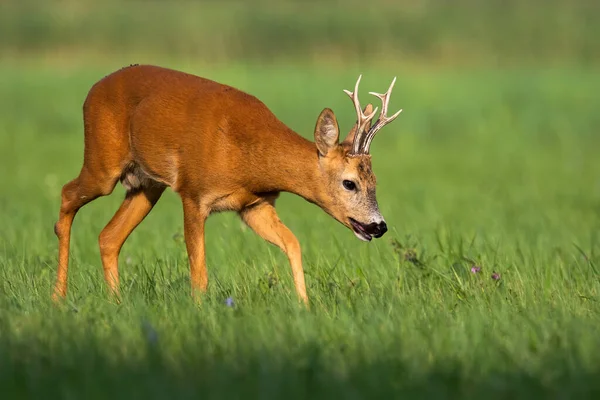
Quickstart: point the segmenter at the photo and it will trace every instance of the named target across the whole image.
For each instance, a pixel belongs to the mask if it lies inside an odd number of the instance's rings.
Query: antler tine
[[[367,125],[373,118],[377,111],[376,107],[371,114],[365,115],[362,110],[358,97],[358,90],[360,81],[362,77],[362,74],[360,74],[357,80],[354,88],[354,92],[350,92],[349,90],[342,90],[351,98],[354,105],[357,116],[356,131],[354,139],[351,154],[357,154],[360,152],[361,144],[366,138],[365,129]]]
[[[387,117],[388,106],[393,87],[396,81],[396,77],[395,76],[385,94],[381,94],[373,92],[368,93],[379,98],[382,102],[382,110],[380,116],[376,122],[367,133],[362,150],[368,155],[371,142],[377,132],[384,126],[388,124],[394,120],[403,110],[401,109],[393,115],[391,117]]]

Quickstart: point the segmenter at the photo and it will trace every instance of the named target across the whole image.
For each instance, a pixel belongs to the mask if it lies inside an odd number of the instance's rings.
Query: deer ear
[[[352,147],[356,133],[356,124],[355,124],[350,131],[343,142],[342,141],[342,146],[348,147]],[[372,113],[373,111],[373,105],[369,103],[365,107],[363,111],[363,114],[368,115]],[[366,132],[370,128],[371,122],[369,122],[365,128]]]
[[[332,110],[328,108],[325,108],[318,117],[314,133],[315,137],[315,142],[320,155],[325,157],[334,147],[338,146],[339,136],[339,127],[335,116]]]

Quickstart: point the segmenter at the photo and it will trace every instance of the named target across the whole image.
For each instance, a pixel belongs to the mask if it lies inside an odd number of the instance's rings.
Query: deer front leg
[[[308,297],[307,297],[301,257],[301,251],[299,243],[297,239],[294,235],[279,219],[273,204],[275,200],[267,200],[251,206],[240,211],[240,215],[244,222],[255,232],[265,240],[277,246],[286,253],[290,263],[296,290],[299,299],[308,305]]]
[[[189,260],[192,295],[198,301],[201,294],[206,292],[208,284],[208,278],[205,257],[205,247],[204,234],[205,222],[208,214],[196,200],[183,199],[184,223],[184,236]]]

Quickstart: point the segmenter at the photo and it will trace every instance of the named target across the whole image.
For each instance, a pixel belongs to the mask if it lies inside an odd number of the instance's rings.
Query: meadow
[[[600,157],[600,91],[600,76],[587,55],[588,41],[579,42],[582,53],[558,54],[552,66],[450,66],[433,62],[426,67],[419,59],[340,62],[293,61],[261,62],[242,56],[213,63],[171,53],[123,55],[117,52],[88,59],[89,50],[41,53],[13,39],[0,65],[0,392],[3,398],[312,398],[593,398],[600,393]],[[94,201],[78,212],[72,232],[69,292],[66,303],[57,307],[50,299],[56,271],[57,241],[52,228],[58,216],[61,186],[77,175],[83,158],[82,103],[90,87],[104,75],[133,62],[150,62],[203,76],[235,86],[260,98],[284,123],[311,139],[317,115],[325,106],[334,109],[344,135],[354,123],[354,110],[342,89],[350,89],[361,72],[361,101],[369,100],[368,91],[383,91],[394,76],[398,77],[390,109],[405,109],[395,122],[380,132],[372,144],[373,167],[378,179],[377,200],[390,229],[381,239],[365,244],[315,206],[285,192],[276,204],[280,217],[301,241],[310,307],[307,311],[297,302],[286,256],[245,227],[235,214],[217,214],[208,219],[206,241],[210,288],[201,306],[194,303],[190,295],[181,206],[177,195],[168,190],[152,212],[127,240],[120,257],[122,304],[110,302],[103,279],[97,236],[121,203],[125,191],[119,184],[111,196]],[[61,44],[61,34],[48,27],[44,45]]]

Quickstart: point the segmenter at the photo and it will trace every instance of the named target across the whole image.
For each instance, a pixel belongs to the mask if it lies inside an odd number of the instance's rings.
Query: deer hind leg
[[[59,240],[59,258],[56,282],[53,297],[55,301],[65,297],[67,292],[67,285],[68,265],[71,227],[76,214],[81,207],[99,197],[108,195],[112,192],[122,173],[129,156],[129,148],[126,123],[121,119],[116,118],[111,112],[96,105],[93,113],[90,113],[91,105],[88,101],[93,101],[88,98],[84,106],[84,123],[85,137],[84,164],[78,177],[65,185],[62,191],[62,201],[58,221],[55,225],[55,232]]]
[[[291,267],[296,290],[299,299],[308,305],[308,299],[306,291],[304,275],[301,256],[301,249],[298,240],[294,235],[280,220],[276,212],[274,205],[274,198],[272,198],[246,208],[241,211],[240,215],[244,222],[256,233],[266,241],[279,247],[288,257]]]
[[[120,173],[118,168],[110,173],[94,173],[84,166],[81,171],[78,177],[64,185],[62,189],[62,198],[58,221],[55,224],[54,229],[59,241],[59,250],[57,276],[54,290],[53,299],[56,301],[66,297],[67,289],[69,253],[71,229],[74,218],[79,209],[96,198],[110,194],[113,190],[118,180]]]
[[[196,199],[183,198],[184,226],[184,233],[190,268],[190,274],[192,295],[196,300],[200,300],[200,295],[206,292],[208,285],[208,277],[205,256],[205,242],[204,238],[205,230],[205,221],[209,214]]]
[[[112,218],[99,235],[99,245],[105,280],[111,293],[117,300],[120,298],[119,285],[118,259],[122,246],[133,231],[144,219],[149,213],[160,198],[167,186],[157,183],[128,191],[125,198],[120,207]]]

